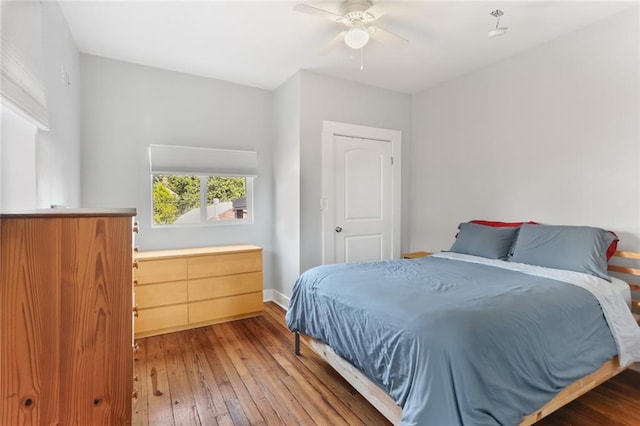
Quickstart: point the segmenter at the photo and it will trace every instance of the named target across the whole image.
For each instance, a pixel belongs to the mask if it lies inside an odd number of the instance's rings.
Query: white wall
[[[300,132],[301,158],[301,266],[301,272],[322,262],[322,217],[320,208],[321,188],[322,129],[322,121],[326,120],[398,130],[402,130],[403,159],[410,158],[411,122],[411,99],[409,95],[321,75],[307,71],[301,71],[301,127]],[[409,232],[408,221],[409,203],[408,196],[411,183],[409,177],[409,161],[403,163],[402,190],[402,232],[403,248],[407,246]]]
[[[36,191],[35,135],[37,131],[36,127],[24,118],[0,104],[0,211],[16,211],[33,209],[37,206]]]
[[[634,8],[497,64],[414,96],[412,100],[412,126],[410,244],[412,250],[447,250],[452,244],[458,223],[476,218],[512,221],[533,220],[553,224],[579,224],[603,227],[616,231],[621,239],[620,247],[635,250],[640,249],[640,87],[638,10]]]
[[[50,132],[39,132],[36,143],[37,191],[38,207],[46,208],[54,204],[76,207],[81,206],[80,177],[80,154],[81,150],[80,129],[80,63],[79,54],[59,5],[57,2],[43,2],[43,24],[44,82],[49,114]],[[68,75],[69,85],[63,80],[62,73],[63,66]]]
[[[273,228],[274,250],[274,289],[280,293],[289,296],[291,292],[291,287],[300,273],[300,122],[300,74],[297,73],[275,91],[274,102],[274,143],[272,151],[273,167],[273,211],[274,224]]]
[[[49,116],[49,131],[42,131],[33,129],[30,141],[14,142],[4,138],[13,138],[15,134],[7,134],[3,128],[2,182],[3,190],[7,197],[12,193],[26,192],[19,203],[6,199],[0,205],[1,209],[32,209],[37,207],[46,208],[53,204],[66,205],[72,207],[80,207],[80,162],[79,99],[80,90],[79,77],[79,54],[59,6],[57,2],[42,2],[42,60],[44,87]],[[5,149],[8,143],[26,143],[19,151]],[[64,65],[71,82],[70,86],[63,82],[61,69]],[[4,115],[2,121],[6,125]]]
[[[150,250],[246,243],[256,244],[264,248],[264,288],[272,288],[272,166],[271,162],[273,93],[265,90],[83,54],[81,58],[82,82],[82,197],[84,207],[137,207],[140,230],[135,243],[142,250]],[[254,150],[258,151],[258,176],[254,182],[254,224],[174,228],[152,228],[151,189],[148,156],[148,144],[159,144]]]

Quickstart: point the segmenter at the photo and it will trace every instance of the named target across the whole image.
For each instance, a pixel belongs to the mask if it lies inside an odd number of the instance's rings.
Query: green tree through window
[[[173,223],[178,216],[177,199],[178,199],[177,195],[173,193],[161,182],[154,182],[153,189],[154,223],[159,224],[164,224]]]
[[[216,199],[223,202],[236,200],[246,196],[246,191],[245,178],[241,177],[232,177],[210,176],[207,179],[207,203],[210,204]]]
[[[207,176],[161,175],[153,175],[153,215],[154,223],[160,225],[172,224],[176,222],[181,223],[200,223],[201,195],[201,190],[206,190],[207,214],[208,221],[217,220],[230,220],[246,217],[246,206],[247,186],[245,177]]]

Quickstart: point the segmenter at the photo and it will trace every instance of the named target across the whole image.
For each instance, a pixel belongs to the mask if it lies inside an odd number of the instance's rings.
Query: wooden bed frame
[[[401,423],[402,409],[377,385],[370,380],[356,368],[338,355],[327,345],[308,336],[303,336],[303,340],[309,348],[330,365],[392,423],[396,425]],[[620,366],[618,357],[617,356],[605,362],[599,369],[567,386],[545,405],[522,419],[520,426],[528,426],[538,421],[606,381],[624,370]],[[610,272],[622,274],[621,278],[628,282],[632,292],[640,292],[640,268],[628,266],[629,262],[640,262],[640,252],[617,251],[612,259],[613,263],[608,268]],[[300,333],[295,333],[294,350],[296,355],[300,355]],[[640,300],[632,297],[632,311],[640,313]],[[640,315],[634,312],[634,318],[640,323]]]

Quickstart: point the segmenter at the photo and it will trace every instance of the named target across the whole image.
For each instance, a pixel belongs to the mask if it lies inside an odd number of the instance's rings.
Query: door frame
[[[334,211],[332,203],[335,196],[334,187],[335,183],[334,174],[334,136],[341,136],[382,141],[391,143],[392,168],[391,173],[391,195],[392,227],[391,244],[392,258],[399,258],[401,249],[401,192],[402,158],[401,154],[402,132],[398,130],[380,128],[323,120],[322,127],[322,182],[321,195],[322,225],[322,264],[335,263],[334,229],[335,225]]]

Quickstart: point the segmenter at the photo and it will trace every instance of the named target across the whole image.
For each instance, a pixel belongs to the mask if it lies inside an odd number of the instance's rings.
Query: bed
[[[296,353],[299,353],[299,334],[304,334],[310,347],[324,358],[394,424],[413,425],[436,424],[530,424],[621,371],[632,362],[640,360],[640,331],[629,308],[629,285],[608,275],[606,253],[610,251],[613,238],[606,231],[593,228],[520,224],[508,230],[473,224],[461,224],[460,233],[450,252],[417,259],[319,266],[303,273],[296,283],[286,318],[289,328],[296,333]],[[617,266],[617,272],[634,275],[639,271],[627,266]],[[617,252],[620,257],[640,259],[635,253]],[[562,253],[571,252],[558,260],[558,243]]]

